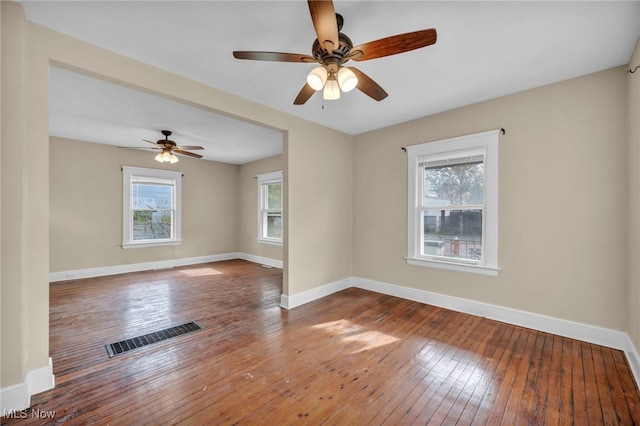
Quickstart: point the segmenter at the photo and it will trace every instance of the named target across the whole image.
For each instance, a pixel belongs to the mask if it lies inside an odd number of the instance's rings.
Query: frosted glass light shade
[[[179,160],[177,156],[172,153],[169,149],[163,149],[160,153],[155,156],[155,160],[162,163],[167,162],[174,164],[172,163],[177,163]]]
[[[324,100],[336,100],[340,98],[340,89],[336,80],[328,80],[324,86],[323,97]]]
[[[338,72],[337,79],[340,87],[344,92],[348,92],[352,90],[357,86],[358,82],[357,77],[353,71],[348,68],[341,67]]]
[[[312,88],[317,91],[321,90],[325,85],[328,75],[326,68],[322,66],[318,66],[311,71],[307,76],[307,84]]]

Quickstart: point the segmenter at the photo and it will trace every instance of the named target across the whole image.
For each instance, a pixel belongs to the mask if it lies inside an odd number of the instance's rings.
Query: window
[[[258,242],[269,244],[282,245],[282,226],[283,222],[282,207],[282,171],[263,174],[258,176],[258,204],[259,208],[258,215]]]
[[[133,167],[123,166],[123,249],[132,248],[181,244],[181,172]]]
[[[432,267],[491,275],[497,275],[498,211],[497,193],[498,181],[498,130],[496,130],[407,147],[408,159],[408,237],[407,262],[412,265]]]

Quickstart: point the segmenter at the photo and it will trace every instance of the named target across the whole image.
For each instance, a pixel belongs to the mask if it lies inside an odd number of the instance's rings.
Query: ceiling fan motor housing
[[[166,130],[162,130],[161,132],[165,137],[165,139],[161,139],[157,141],[158,144],[163,145],[167,145],[176,146],[176,143],[173,141],[168,139],[168,138],[172,133],[172,131]]]
[[[339,66],[346,62],[344,58],[349,52],[353,46],[351,39],[346,35],[340,32],[338,33],[339,39],[339,43],[337,48],[333,52],[329,52],[323,47],[322,47],[317,39],[314,42],[312,48],[313,55],[316,60],[324,65],[328,70],[330,74],[335,73],[338,71]]]

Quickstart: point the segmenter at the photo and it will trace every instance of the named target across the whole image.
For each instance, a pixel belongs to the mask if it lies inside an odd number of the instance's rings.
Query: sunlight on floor
[[[204,267],[206,268],[188,269],[182,269],[179,271],[182,275],[190,277],[195,277],[213,275],[218,275],[223,273],[211,267]]]
[[[375,330],[368,330],[347,320],[339,320],[311,326],[314,328],[336,335],[340,336],[343,341],[348,344],[352,344],[358,347],[350,353],[356,353],[365,351],[393,343],[400,339]]]
[[[125,333],[124,337],[130,338],[140,334],[141,330],[147,321],[140,321],[141,318],[151,319],[169,318],[172,311],[172,297],[171,286],[166,282],[156,282],[154,283],[141,283],[143,284],[128,287],[126,300],[127,308],[123,313],[123,324],[125,328]]]
[[[491,359],[482,357],[474,352],[461,349],[454,346],[438,342],[433,342],[417,353],[413,360],[416,366],[420,367],[425,373],[422,385],[428,388],[431,383],[450,383],[452,392],[457,395],[463,393],[472,393],[483,395],[494,392],[491,378],[494,374],[491,366]],[[453,352],[452,356],[444,356],[444,352]]]

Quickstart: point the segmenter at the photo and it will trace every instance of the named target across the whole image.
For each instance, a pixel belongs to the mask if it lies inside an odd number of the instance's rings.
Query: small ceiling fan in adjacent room
[[[188,150],[203,150],[203,146],[179,146],[172,140],[168,139],[172,134],[172,132],[168,130],[162,130],[161,132],[165,137],[164,139],[160,139],[155,142],[143,139],[144,142],[154,145],[154,147],[149,149],[161,150],[162,151],[155,156],[155,161],[164,162],[175,163],[179,161],[178,157],[175,154],[183,155],[198,158],[202,158],[202,155],[201,155],[187,151]],[[121,147],[124,148],[132,148],[130,147]]]
[[[317,37],[312,46],[312,55],[274,52],[248,51],[234,51],[233,56],[238,59],[287,62],[310,63],[316,62],[320,64],[308,74],[306,83],[294,101],[294,105],[302,105],[317,91],[323,90],[323,99],[328,100],[340,99],[340,91],[347,92],[356,88],[375,100],[380,101],[389,95],[372,79],[357,68],[344,66],[349,60],[364,61],[397,54],[421,48],[434,44],[437,39],[436,29],[426,29],[392,36],[354,46],[349,37],[342,33],[343,17],[335,12],[332,0],[308,0],[309,10]]]

